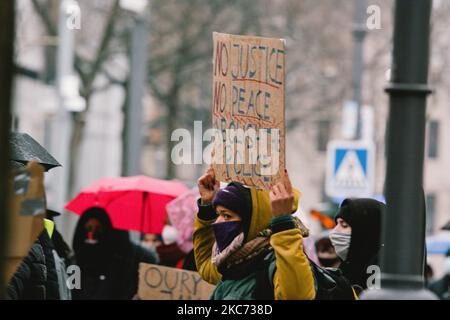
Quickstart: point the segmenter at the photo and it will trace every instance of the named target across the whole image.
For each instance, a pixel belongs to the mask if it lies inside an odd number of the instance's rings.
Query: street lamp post
[[[391,81],[386,90],[390,97],[390,105],[387,148],[387,167],[385,185],[385,193],[387,204],[387,209],[383,218],[383,227],[381,259],[381,290],[369,290],[362,294],[362,299],[433,299],[434,295],[424,289],[423,268],[424,233],[425,219],[423,212],[424,202],[422,186],[423,176],[426,103],[427,96],[431,91],[427,84],[428,72],[431,0],[418,0],[412,5],[409,0],[395,0],[395,14],[393,60]]]
[[[366,0],[356,0],[355,13],[355,19],[352,33],[353,33],[354,44],[353,59],[352,81],[353,93],[353,100],[356,105],[356,130],[354,138],[357,140],[361,139],[362,123],[361,115],[362,103],[362,82],[364,65],[363,52],[363,47],[365,36],[367,32],[365,23],[366,15]]]
[[[140,0],[136,1],[126,0],[119,2],[123,9],[130,11],[134,13],[134,24],[131,35],[130,54],[130,74],[128,84],[128,98],[125,108],[123,136],[122,176],[131,176],[141,174],[142,170],[141,167],[142,141],[143,136],[142,132],[143,128],[142,124],[143,100],[145,89],[145,78],[147,74],[148,42],[148,15],[146,14],[147,2]]]
[[[61,211],[69,197],[68,190],[69,169],[71,160],[69,147],[72,130],[72,112],[81,112],[85,107],[85,102],[79,95],[78,79],[74,70],[75,48],[75,26],[72,26],[68,23],[74,14],[80,14],[80,9],[76,0],[62,0],[59,7],[58,30],[57,74],[57,82],[58,104],[56,112],[53,120],[51,138],[51,147],[52,153],[55,157],[61,163],[63,167],[48,174],[50,179],[51,190],[56,194],[51,204],[55,208]],[[73,228],[67,215],[63,215],[55,221],[61,221],[61,230],[63,234],[67,234]]]

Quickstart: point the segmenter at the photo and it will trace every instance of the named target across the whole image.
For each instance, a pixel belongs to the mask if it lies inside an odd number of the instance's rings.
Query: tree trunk
[[[81,143],[83,140],[84,132],[86,121],[86,116],[89,109],[90,103],[90,95],[84,97],[86,102],[86,109],[74,117],[70,142],[70,153],[71,155],[69,164],[68,183],[68,192],[67,194],[69,199],[73,198],[76,193],[75,186],[76,188],[77,167],[79,163],[80,157],[80,151]]]
[[[166,137],[167,135],[166,154],[166,161],[167,165],[166,176],[167,179],[172,179],[176,177],[176,166],[172,160],[171,155],[173,144],[171,137],[172,133],[175,129],[176,125],[176,116],[178,108],[177,93],[171,96],[171,98],[168,103],[167,126],[167,130]]]
[[[128,111],[129,105],[128,107],[129,99],[129,90],[127,90],[128,86],[128,80],[127,83],[125,87],[125,97],[122,108],[123,120],[122,135],[121,133],[122,143],[122,154],[121,175],[124,177],[127,171],[127,156],[128,148],[127,144],[128,134]]]

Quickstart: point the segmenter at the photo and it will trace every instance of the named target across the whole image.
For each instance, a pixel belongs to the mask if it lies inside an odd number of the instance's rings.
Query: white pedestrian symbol
[[[362,166],[355,151],[354,150],[350,150],[346,152],[346,153],[337,171],[334,179],[334,183],[336,187],[347,188],[359,188],[366,187],[367,183],[367,179]]]

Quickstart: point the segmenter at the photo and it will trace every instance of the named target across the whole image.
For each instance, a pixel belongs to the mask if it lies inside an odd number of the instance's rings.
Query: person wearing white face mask
[[[446,252],[446,257],[444,263],[445,271],[445,275],[440,279],[436,281],[429,286],[429,289],[435,293],[441,300],[450,300],[450,249]]]
[[[335,217],[336,226],[329,236],[337,254],[342,261],[340,268],[345,276],[350,282],[358,294],[363,290],[367,288],[367,279],[373,274],[367,272],[367,268],[372,265],[378,265],[378,253],[381,246],[380,240],[381,236],[381,216],[385,208],[384,204],[376,200],[370,199],[345,199],[341,205],[338,212]]]
[[[151,251],[157,252],[156,251],[156,247],[160,245],[162,241],[161,235],[149,233],[150,234],[143,234],[142,237],[141,242],[141,246]]]
[[[162,232],[161,236],[164,244],[166,245],[170,245],[177,242],[178,238],[178,233],[177,229],[170,225],[165,225]]]
[[[170,225],[165,225],[162,231],[161,238],[162,236],[162,244],[156,247],[156,250],[160,259],[160,264],[165,266],[181,268],[184,261],[186,255],[179,247],[177,243],[178,237],[178,233],[177,229]]]

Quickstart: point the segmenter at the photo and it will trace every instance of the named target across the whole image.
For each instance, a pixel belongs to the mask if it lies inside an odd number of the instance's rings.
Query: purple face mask
[[[212,226],[215,236],[217,245],[220,251],[222,251],[233,241],[235,237],[239,235],[241,231],[241,221],[229,221],[231,222],[213,223]]]

